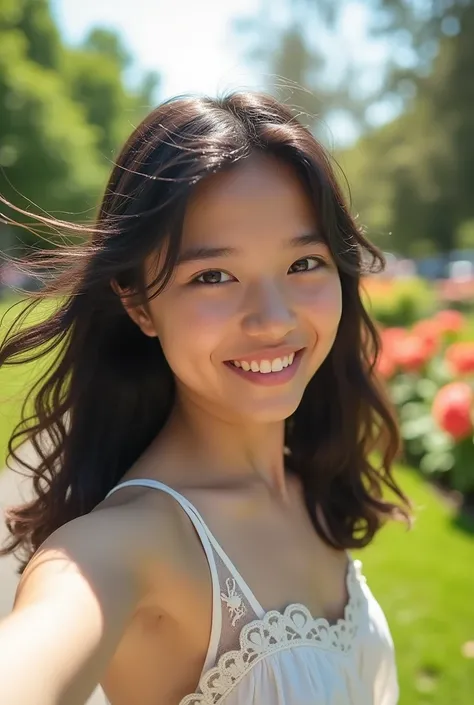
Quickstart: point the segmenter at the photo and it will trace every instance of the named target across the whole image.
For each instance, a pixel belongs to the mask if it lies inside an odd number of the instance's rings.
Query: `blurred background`
[[[361,555],[370,584],[388,615],[397,650],[403,705],[420,703],[468,705],[474,701],[474,449],[473,437],[474,317],[474,0],[224,0],[172,0],[0,0],[0,193],[23,208],[81,222],[92,218],[118,148],[144,115],[165,98],[186,93],[215,95],[232,89],[265,89],[296,108],[301,119],[330,150],[358,221],[387,256],[386,272],[363,280],[363,295],[381,331],[383,350],[377,367],[396,407],[405,444],[404,461],[396,468],[397,478],[415,503],[416,525],[410,533],[390,524]],[[0,464],[7,455],[7,442],[20,413],[24,385],[35,378],[34,368],[0,370]],[[20,288],[32,291],[37,286],[15,265],[0,257],[0,328],[5,332]],[[12,229],[0,222],[0,252],[22,257],[39,242],[34,231]],[[0,499],[10,500],[5,472],[0,474]],[[51,248],[57,235],[50,233]]]

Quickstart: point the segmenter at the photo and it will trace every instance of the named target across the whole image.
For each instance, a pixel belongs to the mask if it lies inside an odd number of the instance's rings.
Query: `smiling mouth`
[[[280,373],[292,367],[299,358],[304,349],[300,349],[287,355],[271,359],[253,360],[231,360],[224,363],[231,367],[236,368],[242,372],[260,375],[272,375]]]

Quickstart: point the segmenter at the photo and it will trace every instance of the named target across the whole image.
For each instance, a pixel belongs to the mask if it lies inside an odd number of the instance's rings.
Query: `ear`
[[[157,333],[154,327],[151,317],[142,304],[134,304],[132,298],[129,294],[129,290],[122,289],[115,280],[112,280],[110,284],[112,289],[119,298],[123,307],[134,323],[141,329],[143,333],[149,337],[157,337]]]

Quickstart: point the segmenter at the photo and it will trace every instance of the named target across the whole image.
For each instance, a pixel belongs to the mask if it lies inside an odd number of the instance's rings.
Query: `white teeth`
[[[280,357],[276,359],[271,362],[271,368],[272,372],[277,372],[282,370],[283,368],[283,363]]]
[[[244,361],[232,360],[233,364],[238,368],[242,368],[246,372],[250,371],[257,373],[267,374],[271,372],[278,372],[292,364],[295,357],[295,353],[291,353],[289,356],[285,356],[281,358],[276,358],[272,361],[266,360],[261,360],[260,363],[254,360],[250,362]]]

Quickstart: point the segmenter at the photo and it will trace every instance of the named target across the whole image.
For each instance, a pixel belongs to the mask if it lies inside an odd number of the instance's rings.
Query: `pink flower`
[[[432,411],[433,416],[439,427],[454,438],[456,440],[460,440],[470,435],[474,430],[473,426],[472,411],[474,403],[474,393],[470,385],[464,382],[453,382],[442,387],[437,393],[433,402]]]

